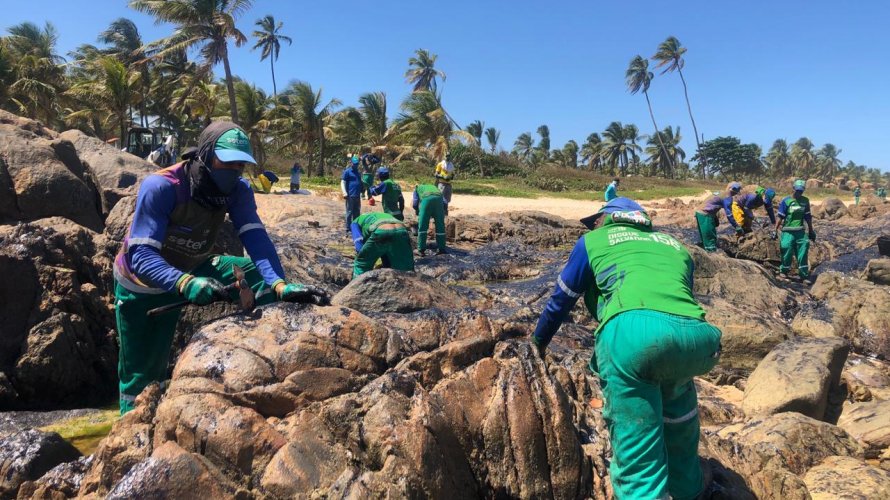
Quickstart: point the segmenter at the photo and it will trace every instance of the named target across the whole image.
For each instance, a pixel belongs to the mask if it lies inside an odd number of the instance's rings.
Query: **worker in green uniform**
[[[673,237],[653,230],[650,218],[638,204],[620,196],[612,200],[596,214],[581,221],[592,230],[580,238],[559,276],[553,293],[539,319],[532,341],[542,357],[548,344],[579,298],[583,296],[588,310],[598,322],[590,368],[599,374],[605,405],[603,415],[608,425],[613,453],[610,469],[616,499],[692,499],[701,494],[704,484],[698,456],[699,426],[696,391],[692,379],[711,370],[719,361],[721,331],[704,320],[705,313],[693,296],[693,261],[684,246]]]
[[[816,234],[813,228],[809,199],[803,195],[806,183],[799,179],[793,183],[793,195],[785,197],[780,203],[778,213],[778,220],[776,224],[776,233],[781,229],[781,237],[780,244],[782,261],[779,270],[781,275],[786,276],[791,267],[792,259],[796,254],[798,266],[798,274],[800,278],[805,279],[809,278],[808,251],[810,242],[815,242]],[[804,232],[804,222],[808,226],[809,232]]]
[[[407,230],[404,224],[388,213],[372,212],[361,215],[352,222],[352,234],[357,254],[354,263],[353,278],[373,269],[378,259],[382,260],[383,267],[404,271],[414,271],[414,265],[413,254]]]
[[[444,219],[448,204],[444,200],[442,194],[436,186],[425,184],[420,184],[414,189],[412,206],[418,218],[418,250],[422,256],[427,249],[427,235],[430,219],[435,219],[435,235],[438,255],[447,253],[446,242],[445,223]]]
[[[363,199],[371,199],[370,189],[373,185],[374,177],[374,170],[377,164],[381,162],[380,158],[372,154],[363,154],[360,159],[362,174],[361,178],[362,184],[362,191],[361,195]]]
[[[390,172],[388,167],[382,166],[377,170],[377,177],[381,181],[378,185],[370,187],[369,192],[372,197],[380,195],[382,198],[382,207],[384,212],[391,215],[400,221],[404,221],[404,200],[401,188],[398,183],[390,178]]]
[[[861,188],[857,185],[853,190],[854,200],[854,204],[857,205],[859,204],[861,193]]]

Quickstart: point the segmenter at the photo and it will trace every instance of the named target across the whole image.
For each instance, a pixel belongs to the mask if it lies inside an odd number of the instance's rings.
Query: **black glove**
[[[770,239],[773,240],[777,240],[778,236],[778,235],[777,231],[772,231],[774,232],[770,233]]]
[[[219,301],[225,301],[229,300],[224,285],[215,279],[204,277],[194,277],[186,274],[179,286],[179,291],[182,296],[191,303],[202,306]]]
[[[814,230],[812,229],[810,229],[808,236],[810,241],[815,242],[816,240],[816,234]]]
[[[330,297],[328,293],[320,288],[309,285],[295,284],[286,284],[281,290],[279,294],[279,300],[286,302],[299,303],[308,303],[318,305],[330,305]]]

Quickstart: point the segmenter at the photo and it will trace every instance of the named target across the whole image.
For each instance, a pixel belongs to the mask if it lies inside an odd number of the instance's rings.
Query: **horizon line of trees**
[[[374,152],[389,162],[410,161],[435,162],[456,146],[473,151],[466,164],[485,176],[485,165],[504,163],[531,171],[546,165],[584,169],[608,175],[642,175],[682,178],[792,176],[831,178],[838,175],[881,180],[881,170],[839,160],[841,150],[831,143],[817,149],[806,136],[789,145],[783,138],[775,141],[765,156],[760,147],[729,136],[701,142],[682,71],[686,50],[675,37],[668,37],[653,56],[664,73],[677,72],[683,84],[685,100],[696,139],[696,151],[687,162],[679,126],[658,127],[648,91],[654,77],[647,59],[635,55],[624,76],[630,93],[644,93],[655,133],[642,135],[636,125],[613,121],[601,132],[591,133],[582,144],[570,139],[562,148],[551,148],[550,129],[545,123],[536,129],[537,141],[530,131],[519,135],[508,153],[501,148],[501,132],[478,119],[461,128],[445,109],[438,81],[447,77],[436,65],[436,55],[419,48],[409,60],[405,78],[410,87],[395,118],[389,119],[387,94],[373,91],[360,95],[356,106],[347,106],[304,81],[292,80],[279,92],[274,69],[282,45],[294,43],[283,31],[283,23],[268,14],[255,22],[252,37],[261,61],[269,59],[273,82],[272,95],[232,73],[227,49],[249,42],[235,24],[251,7],[251,0],[177,1],[130,0],[129,6],[175,27],[170,36],[151,42],[144,41],[134,21],[118,18],[96,37],[100,45],[83,44],[64,57],[57,53],[58,31],[48,22],[42,27],[28,21],[8,28],[8,35],[0,38],[0,108],[41,121],[51,128],[71,127],[102,139],[124,138],[130,126],[152,126],[175,132],[181,145],[189,144],[212,120],[230,119],[243,127],[250,137],[259,162],[264,163],[269,157],[294,158],[314,167],[316,175],[323,175],[353,152]],[[224,77],[215,80],[212,68],[222,64]],[[488,174],[499,170],[489,166]]]

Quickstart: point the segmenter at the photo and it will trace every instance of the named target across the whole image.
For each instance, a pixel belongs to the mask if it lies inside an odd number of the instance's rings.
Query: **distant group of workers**
[[[382,266],[402,270],[414,270],[414,257],[409,235],[404,222],[405,203],[401,187],[392,177],[391,170],[374,154],[354,155],[341,175],[341,194],[345,201],[345,219],[347,230],[352,236],[357,255],[353,265],[353,278],[372,270],[379,259]],[[444,159],[437,164],[434,175],[437,185],[420,184],[415,187],[412,198],[412,207],[417,217],[417,252],[422,256],[426,253],[429,226],[431,219],[435,224],[436,253],[447,254],[445,219],[451,199],[451,185],[454,175],[454,168],[448,153]],[[361,213],[361,199],[367,199],[372,206],[376,195],[381,197],[382,212]],[[372,184],[376,176],[378,184]]]
[[[887,192],[885,187],[877,186],[874,192],[874,196],[883,200],[886,200]],[[856,185],[852,190],[854,197],[854,202],[858,207],[862,191],[860,186]]]

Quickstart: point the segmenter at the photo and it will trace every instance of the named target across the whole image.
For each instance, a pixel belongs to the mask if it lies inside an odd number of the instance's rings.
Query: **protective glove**
[[[546,352],[547,344],[533,335],[531,337],[531,341],[534,347],[534,351],[538,356],[539,358],[544,359]]]
[[[735,230],[737,236],[741,236],[744,234],[744,230],[743,228],[739,226],[740,227],[736,227]]]
[[[278,293],[278,297],[280,301],[296,303],[308,303],[318,305],[330,305],[330,297],[328,293],[320,288],[308,285],[288,283],[281,287]]]
[[[181,295],[192,304],[204,306],[217,301],[228,301],[229,298],[225,290],[225,286],[214,278],[196,277],[189,275],[184,275],[180,282],[178,288]]]
[[[770,233],[770,239],[775,241],[776,240],[778,239],[778,235],[777,231],[772,231],[774,232]]]
[[[815,231],[811,229],[809,232],[808,236],[810,241],[815,242],[816,240],[816,235]]]

